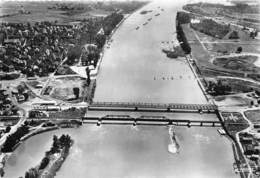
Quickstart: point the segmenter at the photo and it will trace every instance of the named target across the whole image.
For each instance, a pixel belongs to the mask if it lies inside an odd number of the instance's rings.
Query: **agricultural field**
[[[0,22],[21,23],[27,23],[28,21],[32,23],[44,21],[53,21],[51,22],[57,21],[62,24],[67,24],[71,22],[84,20],[93,17],[104,17],[119,9],[125,14],[130,13],[148,3],[146,2],[133,1],[129,2],[123,2],[111,1],[110,3],[106,2],[96,2],[90,1],[86,2],[78,1],[78,3],[69,3],[71,2],[62,3],[58,1],[48,1],[48,4],[44,1],[30,2],[32,1],[5,1],[0,3]],[[19,16],[19,18],[16,17]]]

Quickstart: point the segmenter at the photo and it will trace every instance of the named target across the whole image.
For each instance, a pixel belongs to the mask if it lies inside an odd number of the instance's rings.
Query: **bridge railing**
[[[185,109],[200,110],[198,109],[205,110],[216,110],[217,108],[217,106],[212,104],[190,104],[172,103],[167,103],[169,104],[161,103],[154,103],[136,102],[94,102],[89,106],[92,107],[131,107],[136,108],[134,107],[141,108],[152,108],[161,109],[165,108],[174,109]]]
[[[221,121],[213,120],[198,120],[178,119],[173,119],[163,116],[149,116],[131,117],[128,115],[105,115],[107,116],[99,117],[85,117],[81,120],[88,122],[86,121],[92,121],[92,123],[96,121],[100,126],[100,124],[111,123],[128,123],[129,125],[129,122],[135,125],[140,124],[140,125],[145,124],[155,124],[153,123],[162,124],[172,125],[183,126],[189,126],[187,127],[194,126],[214,127],[220,127],[222,126],[222,122]]]

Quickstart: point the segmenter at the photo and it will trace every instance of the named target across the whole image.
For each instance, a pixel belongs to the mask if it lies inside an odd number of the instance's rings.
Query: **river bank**
[[[91,77],[96,78],[98,74],[100,67],[105,51],[106,48],[109,42],[109,40],[110,42],[112,38],[115,33],[125,20],[127,19],[133,14],[137,11],[143,7],[139,7],[141,8],[138,8],[131,13],[129,14],[125,14],[124,17],[116,26],[112,31],[111,33],[106,40],[105,45],[103,46],[101,51],[99,60],[98,60],[96,68],[90,72]]]
[[[66,120],[63,121],[65,122],[60,121],[60,122],[56,124],[58,125],[54,124],[53,126],[44,126],[43,127],[44,123],[39,125],[40,126],[32,127],[31,126],[29,133],[28,133],[21,137],[19,142],[15,144],[12,148],[12,152],[3,153],[3,151],[0,155],[0,176],[3,177],[4,175],[4,171],[6,163],[10,157],[11,157],[13,152],[24,142],[30,138],[32,137],[43,133],[52,131],[57,130],[63,128],[61,129],[68,128],[74,128],[79,125],[77,124],[79,123],[72,123]]]
[[[60,168],[69,154],[69,151],[74,142],[69,135],[63,135],[58,138],[55,134],[53,137],[53,141],[51,149],[45,153],[45,155],[40,164],[30,169],[25,173],[25,177],[29,177],[33,178],[44,177],[53,178],[56,174],[56,173]]]
[[[86,102],[91,103],[93,102],[94,94],[95,96],[96,84],[96,78],[100,70],[100,68],[104,55],[105,51],[106,53],[106,48],[108,47],[109,43],[112,39],[113,36],[118,29],[123,23],[123,22],[139,9],[136,9],[133,13],[125,15],[124,16],[124,17],[116,26],[112,31],[108,38],[106,40],[105,44],[102,48],[101,52],[100,53],[100,57],[95,68],[94,69],[90,71],[91,80],[90,85],[87,90],[88,90],[86,96]]]
[[[112,31],[108,38],[106,40],[105,44],[102,48],[101,52],[100,53],[100,57],[95,68],[92,70],[90,70],[90,74],[91,80],[89,85],[86,89],[85,97],[85,101],[88,103],[92,103],[93,101],[94,96],[96,87],[96,78],[99,72],[103,57],[106,50],[108,44],[111,40],[113,35],[124,21],[130,16],[130,14],[126,16],[124,16],[124,17],[116,26]]]

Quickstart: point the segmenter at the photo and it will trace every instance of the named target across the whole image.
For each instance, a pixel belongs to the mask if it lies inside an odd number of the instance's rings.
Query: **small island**
[[[174,153],[179,153],[179,150],[180,146],[177,140],[177,138],[172,126],[170,127],[169,128],[169,133],[171,142],[172,143],[168,145],[168,151],[171,153],[176,154]]]
[[[53,137],[53,143],[50,150],[45,153],[45,157],[41,160],[40,164],[30,169],[25,174],[25,178],[37,178],[42,177],[42,176],[51,178],[55,176],[56,173],[59,169],[65,160],[69,153],[69,150],[73,143],[73,141],[69,135],[64,135],[64,134],[58,138],[55,134]]]

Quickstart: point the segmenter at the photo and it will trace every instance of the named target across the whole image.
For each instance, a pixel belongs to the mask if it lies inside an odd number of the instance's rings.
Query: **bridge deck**
[[[94,102],[88,107],[90,111],[91,110],[135,110],[154,111],[164,110],[169,111],[197,111],[195,112],[200,111],[214,112],[217,110],[217,106],[212,104],[189,104],[171,103],[167,104],[157,103],[141,103],[121,102]]]
[[[84,124],[85,123],[96,123],[101,124],[101,123],[105,124],[110,123],[119,124],[117,123],[130,124],[138,125],[147,124],[158,124],[163,125],[161,124],[167,125],[171,125],[186,126],[191,127],[189,126],[194,126],[213,127],[219,127],[223,126],[221,121],[211,120],[190,120],[186,119],[184,120],[174,119],[170,119],[164,116],[160,117],[156,116],[143,116],[136,118],[131,117],[128,115],[105,115],[107,116],[99,117],[87,116],[82,119]]]

